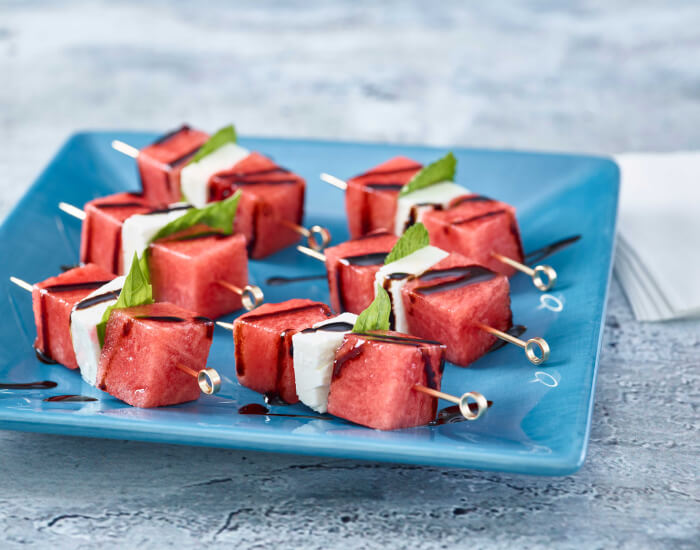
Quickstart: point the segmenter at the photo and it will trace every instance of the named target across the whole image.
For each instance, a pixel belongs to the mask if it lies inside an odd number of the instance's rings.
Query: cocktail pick
[[[331,242],[331,235],[327,228],[317,225],[307,228],[287,220],[279,219],[278,222],[306,238],[309,246],[316,250],[322,250]],[[132,158],[138,158],[139,150],[128,144],[119,140],[112,140],[112,148]]]
[[[468,420],[476,420],[484,414],[488,408],[488,402],[482,394],[474,391],[465,393],[460,397],[458,397],[433,389],[420,385],[414,385],[413,390],[421,392],[436,398],[440,398],[457,404],[462,415]],[[477,406],[477,412],[472,412],[470,405],[471,398]]]
[[[549,358],[550,350],[548,343],[542,337],[535,337],[528,340],[524,341],[507,333],[486,325],[479,323],[475,323],[476,327],[489,333],[507,342],[518,346],[525,350],[525,354],[529,361],[536,365],[543,363]],[[300,252],[317,260],[325,262],[326,256],[319,252],[300,245],[296,247]]]
[[[181,364],[174,365],[180,370],[196,378],[199,386],[203,393],[209,395],[217,393],[220,389],[221,385],[221,379],[218,371],[212,368],[207,368],[197,371]],[[17,277],[11,276],[10,281],[21,288],[29,292],[33,292],[33,285]]]
[[[242,303],[246,310],[250,311],[261,304],[264,299],[263,291],[257,285],[246,285],[242,288],[220,279],[217,283],[223,287],[241,296]],[[63,202],[58,202],[59,209],[68,214],[76,218],[84,221],[86,216],[84,211],[71,204]]]
[[[550,265],[538,265],[533,268],[495,252],[491,252],[491,256],[501,262],[514,268],[515,269],[524,273],[531,277],[534,285],[539,290],[544,292],[550,289],[555,285],[557,278],[557,273]],[[321,173],[320,178],[321,180],[342,190],[347,190],[347,183],[343,180],[327,173]]]

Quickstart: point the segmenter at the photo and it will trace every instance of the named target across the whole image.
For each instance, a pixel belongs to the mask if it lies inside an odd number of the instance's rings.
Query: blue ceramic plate
[[[486,356],[468,369],[447,365],[442,390],[457,394],[476,389],[495,403],[478,422],[464,422],[386,432],[375,431],[328,416],[320,417],[303,406],[272,407],[271,413],[312,417],[239,415],[239,406],[262,402],[261,396],[236,383],[231,333],[217,327],[209,363],[224,376],[220,394],[180,406],[147,410],[132,408],[84,383],[77,372],[38,362],[31,347],[35,336],[30,294],[8,282],[12,274],[34,283],[58,273],[62,266],[77,263],[81,223],[58,211],[57,204],[61,200],[80,205],[97,196],[140,188],[134,161],[110,149],[112,139],[121,139],[141,148],[155,138],[154,134],[115,132],[90,132],[73,135],[0,228],[0,384],[52,380],[59,385],[52,389],[0,389],[0,427],[7,429],[272,451],[550,475],[568,474],[581,466],[586,452],[615,230],[619,178],[616,165],[609,160],[589,157],[460,149],[454,151],[459,160],[457,181],[478,192],[516,205],[526,252],[567,236],[580,234],[583,239],[547,259],[560,275],[558,286],[546,295],[536,290],[526,276],[518,275],[512,280],[512,306],[515,322],[529,327],[525,336],[545,336],[553,350],[549,362],[533,368],[520,349],[510,345]],[[318,181],[321,170],[346,178],[400,153],[426,163],[447,151],[428,147],[253,138],[240,140],[244,146],[266,153],[308,181],[306,221],[328,226],[336,243],[347,239],[343,192]],[[276,302],[297,296],[328,302],[324,265],[289,249],[251,265],[251,278],[264,289],[267,302]],[[48,396],[63,394],[80,394],[99,398],[85,403],[45,402]],[[307,275],[320,277],[281,285],[266,284],[269,277],[295,277]]]

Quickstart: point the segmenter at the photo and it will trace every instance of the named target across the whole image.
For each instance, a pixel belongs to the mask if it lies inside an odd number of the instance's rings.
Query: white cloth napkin
[[[615,272],[630,302],[637,320],[646,321],[666,320],[700,315],[700,152],[678,152],[674,153],[625,153],[615,157],[621,171],[621,192]]]

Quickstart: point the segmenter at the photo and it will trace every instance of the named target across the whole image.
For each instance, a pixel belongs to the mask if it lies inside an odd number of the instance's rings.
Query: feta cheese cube
[[[100,287],[76,304],[72,310],[70,320],[71,336],[78,365],[83,379],[92,386],[96,385],[97,372],[101,351],[96,329],[96,325],[100,322],[105,311],[108,307],[115,304],[126,277],[121,276]]]
[[[208,201],[208,187],[210,178],[217,173],[231,168],[250,154],[248,150],[234,143],[230,143],[217,149],[197,162],[189,164],[181,170],[181,190],[187,201],[199,208],[203,207]]]
[[[351,330],[358,317],[351,313],[344,313],[338,316],[316,323],[311,329],[292,335],[294,370],[297,394],[301,402],[318,412],[323,413],[327,411],[327,404],[333,365],[336,350],[342,345],[344,335]]]
[[[398,197],[394,231],[396,235],[402,235],[409,225],[421,221],[423,213],[427,210],[433,209],[437,206],[444,209],[448,207],[450,202],[454,199],[472,193],[467,189],[454,183],[445,181],[435,184],[425,188],[419,189],[404,196]]]
[[[421,275],[450,254],[439,248],[432,246],[426,246],[398,260],[382,266],[375,276],[375,293],[377,284],[388,291],[391,300],[394,317],[394,325],[391,329],[399,332],[408,333],[408,327],[404,307],[401,295],[401,289],[410,278]]]

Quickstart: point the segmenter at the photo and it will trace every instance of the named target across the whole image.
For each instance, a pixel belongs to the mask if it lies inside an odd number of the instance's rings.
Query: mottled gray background
[[[0,219],[4,216],[70,133],[79,128],[167,129],[184,120],[209,129],[233,119],[242,133],[609,153],[630,150],[700,149],[700,5],[697,1],[631,2],[328,2],[296,0],[288,2],[187,3],[143,2],[0,2]],[[647,325],[635,322],[617,283],[612,283],[588,460],[579,473],[563,478],[536,478],[467,471],[6,432],[0,433],[0,546],[49,548],[200,546],[240,547],[381,548],[700,548],[700,513],[698,412],[700,399],[700,326],[697,321]]]

